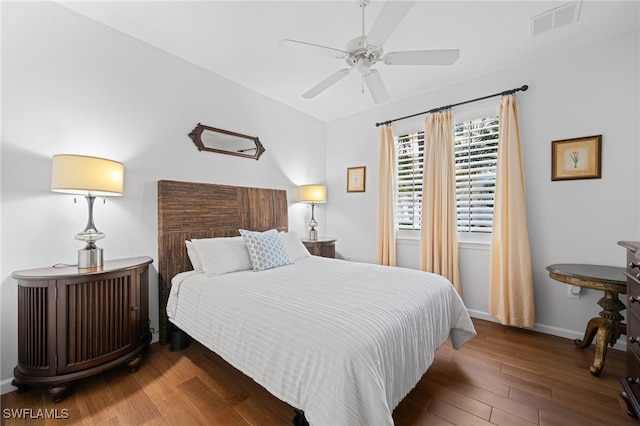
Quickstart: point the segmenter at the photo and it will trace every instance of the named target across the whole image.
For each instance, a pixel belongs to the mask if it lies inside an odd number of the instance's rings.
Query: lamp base
[[[103,266],[103,249],[94,246],[93,248],[85,248],[78,250],[78,268],[81,269],[94,268]]]
[[[317,230],[313,229],[312,228],[309,232],[309,240],[312,241],[316,241],[318,237],[318,233]]]

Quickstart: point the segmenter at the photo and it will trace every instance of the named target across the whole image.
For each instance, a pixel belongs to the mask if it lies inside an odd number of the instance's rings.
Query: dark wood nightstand
[[[312,255],[326,257],[331,258],[335,258],[335,248],[336,238],[324,237],[320,237],[316,240],[302,239],[303,243]]]
[[[149,264],[153,261],[149,256],[125,259],[105,261],[103,267],[83,269],[74,267],[60,268],[51,267],[13,272],[13,276],[18,282],[18,364],[15,368],[13,384],[22,392],[30,385],[46,385],[55,402],[63,400],[71,383],[126,363],[131,371],[135,371],[141,362],[142,352],[152,340],[148,322]]]

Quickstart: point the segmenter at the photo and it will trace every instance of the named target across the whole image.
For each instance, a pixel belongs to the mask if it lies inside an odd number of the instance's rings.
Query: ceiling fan
[[[451,65],[456,62],[459,57],[459,49],[401,51],[384,53],[382,45],[401,22],[415,4],[416,0],[406,1],[396,1],[390,0],[385,3],[377,19],[374,23],[368,35],[365,35],[365,8],[370,0],[357,0],[362,10],[362,35],[348,42],[344,49],[339,49],[306,42],[289,39],[282,40],[280,45],[299,51],[327,56],[346,61],[348,68],[341,69],[316,85],[303,94],[303,98],[310,99],[315,97],[346,76],[355,68],[361,73],[363,82],[367,87],[373,99],[376,104],[384,102],[390,98],[380,75],[372,66],[379,62],[389,65]]]

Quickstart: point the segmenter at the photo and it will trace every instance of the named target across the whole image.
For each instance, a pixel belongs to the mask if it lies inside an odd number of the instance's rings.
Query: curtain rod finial
[[[528,90],[529,86],[525,84],[526,85],[523,85],[520,89],[521,91],[525,91]]]

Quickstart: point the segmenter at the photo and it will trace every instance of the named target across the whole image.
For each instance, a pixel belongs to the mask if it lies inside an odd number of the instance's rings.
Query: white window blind
[[[396,222],[399,229],[420,229],[424,154],[424,132],[396,137],[396,144],[397,171],[396,182]]]
[[[492,116],[456,124],[454,129],[455,147],[457,218],[458,232],[469,232],[490,233],[492,229],[492,221],[495,190],[495,175],[497,162],[498,132],[498,116]],[[421,225],[421,212],[424,150],[424,131],[396,137],[397,161],[396,221],[398,229],[419,230]]]
[[[498,142],[499,131],[497,115],[457,124],[455,126],[456,197],[457,203],[457,223],[459,232],[475,232],[490,233],[492,229]]]

